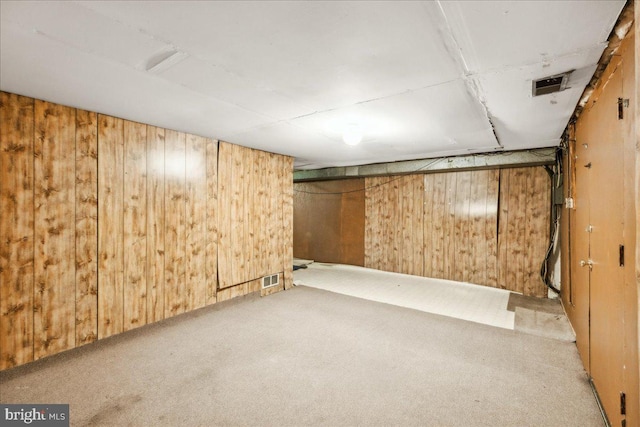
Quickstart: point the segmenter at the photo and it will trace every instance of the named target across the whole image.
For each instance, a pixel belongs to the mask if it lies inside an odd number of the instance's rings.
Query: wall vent
[[[262,284],[262,289],[278,285],[279,283],[279,278],[278,274],[273,274],[275,275],[271,275],[263,277]]]
[[[546,77],[532,81],[532,93],[534,97],[547,94],[558,92],[567,89],[567,85],[569,77],[573,70],[563,73]]]

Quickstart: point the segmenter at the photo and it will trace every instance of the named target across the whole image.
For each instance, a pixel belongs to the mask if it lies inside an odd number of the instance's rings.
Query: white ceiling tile
[[[263,115],[267,116],[276,121],[311,113],[315,111],[310,107],[299,104],[293,100],[269,88],[262,87],[247,79],[227,71],[223,67],[210,64],[200,58],[190,57],[160,74],[162,78],[195,91],[251,111],[259,112]]]
[[[3,2],[2,13],[3,24],[8,23],[19,24],[23,29],[32,31],[58,42],[75,48],[86,53],[92,54],[134,67],[143,66],[145,61],[154,53],[164,48],[166,44],[128,26],[98,14],[76,3],[47,1],[24,1],[19,4],[12,2]]]
[[[219,101],[170,83],[165,80],[111,61],[96,59],[94,56],[30,31],[24,31],[21,26],[15,24],[2,25],[1,32],[2,61],[0,61],[0,88],[24,95],[150,124],[212,137],[224,133],[234,132],[266,123],[269,119],[236,106]]]
[[[555,145],[588,81],[624,1],[557,1],[552,2],[478,1],[405,2],[401,1],[198,2],[184,1],[0,2],[0,89],[133,120],[197,134],[295,157],[298,168],[370,163],[495,150],[497,145],[492,125],[506,150]],[[532,100],[531,80],[575,68],[568,91]],[[183,60],[157,73],[145,72],[153,59],[174,50],[185,54]],[[353,148],[342,143],[342,126],[355,121],[362,125],[365,135],[361,144]]]
[[[497,68],[540,63],[558,56],[589,49],[606,41],[618,15],[625,4],[625,0],[595,1],[590,0],[560,1],[544,1],[440,1],[441,5],[470,72],[475,73],[483,72]]]
[[[514,68],[507,71],[487,73],[476,77],[491,115],[499,139],[506,149],[519,149],[543,146],[553,140],[552,145],[557,145],[566,125],[574,110],[585,87],[589,82],[604,47],[601,46],[579,54],[560,57],[548,64],[537,64],[525,67]],[[564,72],[571,70],[576,70],[570,75],[567,89],[556,93],[534,97],[532,95],[532,80]]]

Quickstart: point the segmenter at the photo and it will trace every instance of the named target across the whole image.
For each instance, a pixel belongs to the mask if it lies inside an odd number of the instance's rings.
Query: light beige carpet
[[[301,286],[263,298],[251,296],[215,305],[18,368],[0,373],[0,400],[4,403],[70,403],[71,425],[140,426],[413,426],[602,426],[602,419],[573,344]]]

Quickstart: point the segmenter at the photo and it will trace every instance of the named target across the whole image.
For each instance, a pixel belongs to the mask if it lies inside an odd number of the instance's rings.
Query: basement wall
[[[279,274],[281,285],[261,291],[265,294],[280,290],[292,284],[292,158],[259,151],[176,131],[164,129],[0,91],[0,366],[0,371],[240,295],[261,290],[261,276]]]
[[[635,0],[635,21],[597,83],[593,92],[574,126],[569,126],[569,142],[564,158],[565,180],[565,197],[574,199],[574,207],[565,206],[561,215],[562,245],[562,301],[577,336],[577,345],[586,370],[590,375],[612,426],[620,426],[624,420],[627,426],[640,426],[639,343],[638,311],[640,290],[640,177],[639,80],[640,64],[637,46],[640,42],[638,25],[640,1]],[[620,413],[620,392],[626,393],[626,416]],[[593,258],[593,269],[582,266],[580,262]],[[619,245],[624,245],[624,263],[620,265]],[[585,232],[586,225],[593,226],[593,232]]]
[[[548,295],[539,273],[549,241],[551,198],[550,179],[544,167],[531,167],[377,177],[365,178],[364,211],[353,209],[340,215],[364,220],[364,267],[386,271],[474,283],[540,297]],[[314,217],[314,227],[331,231],[306,238],[305,246],[325,245],[325,251],[339,253],[339,238],[326,242],[322,236],[338,234],[335,224],[339,223],[333,209]],[[305,232],[299,227],[306,219],[299,217],[311,209],[298,205],[301,196],[297,195],[295,201],[296,219],[294,235]],[[321,210],[324,205],[321,201],[324,196],[306,194],[305,205]],[[298,240],[294,240],[294,255],[300,257],[305,251]],[[295,191],[307,189],[310,183],[295,183]],[[318,191],[331,182],[313,182],[314,188]],[[337,262],[322,259],[316,261]]]
[[[294,199],[294,253],[297,258],[308,259],[323,262],[364,266],[364,257],[365,201],[364,190],[365,178],[340,180],[309,182],[295,184]]]

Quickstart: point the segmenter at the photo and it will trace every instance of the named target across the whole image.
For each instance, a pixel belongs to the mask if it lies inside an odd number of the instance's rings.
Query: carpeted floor
[[[232,425],[280,426],[322,425],[333,426],[602,426],[602,421],[574,344],[300,286],[265,298],[250,296],[222,303],[18,368],[0,373],[0,402],[5,403],[70,403],[71,425],[197,426]]]

